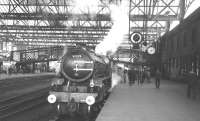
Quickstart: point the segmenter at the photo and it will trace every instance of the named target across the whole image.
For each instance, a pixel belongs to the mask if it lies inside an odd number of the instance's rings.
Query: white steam
[[[96,46],[95,51],[96,53],[101,55],[105,55],[109,52],[111,52],[111,54],[115,54],[114,53],[123,41],[126,34],[128,34],[129,23],[128,8],[127,2],[122,2],[119,6],[115,5],[110,5],[111,14],[111,18],[113,22],[113,25],[109,33],[108,34],[101,43]]]
[[[60,65],[61,67],[61,60],[63,56],[67,53],[68,47],[69,46],[65,45],[63,50],[61,58],[60,56],[58,61],[53,61],[49,63],[50,69],[56,70],[55,71],[57,76],[58,75],[59,75],[61,70]]]
[[[122,78],[121,77],[118,73],[114,72],[112,74],[112,85],[111,90],[119,84]]]
[[[60,70],[60,62],[58,61],[53,61],[49,63],[50,69],[55,70],[56,74],[59,74]]]

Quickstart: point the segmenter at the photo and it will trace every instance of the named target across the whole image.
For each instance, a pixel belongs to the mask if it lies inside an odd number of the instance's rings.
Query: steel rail
[[[4,119],[15,114],[22,112],[26,110],[28,110],[34,107],[46,102],[46,100],[45,99],[48,93],[48,88],[43,88],[45,89],[38,90],[33,92],[18,96],[10,98],[0,102],[0,104],[4,104],[0,107],[0,119]]]

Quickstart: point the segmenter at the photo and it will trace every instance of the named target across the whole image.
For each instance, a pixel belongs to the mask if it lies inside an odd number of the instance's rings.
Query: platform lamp
[[[155,47],[151,46],[147,49],[147,53],[151,55],[155,54],[155,50],[156,52]]]

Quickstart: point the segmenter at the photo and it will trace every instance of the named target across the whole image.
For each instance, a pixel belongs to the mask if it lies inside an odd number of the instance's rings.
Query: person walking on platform
[[[124,71],[124,83],[126,83],[127,70],[125,68]]]
[[[141,83],[141,72],[139,71],[138,70],[137,75],[138,87]]]
[[[129,84],[130,86],[134,84],[135,82],[135,77],[136,79],[135,75],[136,77],[134,70],[130,70],[132,69],[128,70],[128,72]]]
[[[195,72],[193,71],[189,71],[191,72],[184,74],[186,75],[187,87],[187,97],[189,98],[193,97],[192,98],[196,99],[197,95],[199,94],[200,88],[200,84],[199,79]]]
[[[145,80],[145,72],[143,70],[141,73],[141,79],[140,83],[142,86]]]
[[[159,88],[160,87],[160,83],[161,73],[157,68],[157,70],[155,74],[155,82],[156,88]]]
[[[146,78],[148,83],[150,83],[150,78],[151,80],[150,73],[148,70],[146,73]]]

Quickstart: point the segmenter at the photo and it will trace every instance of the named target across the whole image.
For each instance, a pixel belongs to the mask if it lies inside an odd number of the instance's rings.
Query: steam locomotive
[[[49,90],[48,102],[54,105],[59,115],[66,114],[72,114],[77,113],[85,115],[88,115],[89,113],[98,109],[104,100],[107,95],[109,90],[111,87],[111,68],[109,59],[106,57],[99,56],[94,53],[95,52],[90,51],[85,48],[81,47],[68,47],[64,53],[60,63],[60,76],[57,78],[53,80],[52,86],[50,92]]]

